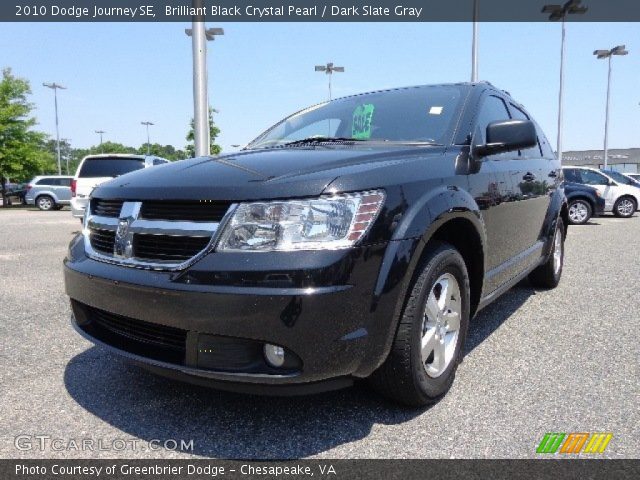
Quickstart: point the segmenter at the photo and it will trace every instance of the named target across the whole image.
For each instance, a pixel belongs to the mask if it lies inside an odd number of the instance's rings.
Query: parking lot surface
[[[68,301],[63,291],[62,262],[68,243],[81,224],[67,210],[52,213],[21,209],[0,212],[0,458],[144,458],[213,457],[254,459],[314,457],[341,458],[536,458],[535,450],[545,432],[610,432],[614,435],[603,457],[640,458],[640,385],[638,368],[640,349],[640,219],[594,218],[588,225],[569,228],[563,279],[556,291],[535,291],[524,282],[479,314],[471,326],[465,356],[451,392],[437,404],[427,409],[404,409],[382,399],[363,385],[337,392],[307,397],[277,398],[232,394],[178,383],[152,375],[85,341],[70,327]],[[41,450],[39,441],[23,442],[18,450],[14,437],[43,435],[60,441]],[[191,451],[176,451],[173,441],[193,442]],[[148,442],[152,442],[165,447],[150,452]],[[82,440],[93,440],[93,448],[82,448]]]

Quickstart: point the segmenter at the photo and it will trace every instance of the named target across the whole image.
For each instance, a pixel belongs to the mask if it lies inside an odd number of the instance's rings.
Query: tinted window
[[[540,146],[538,146],[523,150],[520,151],[520,155],[526,158],[538,158],[543,155]],[[514,119],[523,120],[531,120],[530,116],[525,112],[518,107],[512,104],[510,104],[513,116]]]
[[[484,101],[476,121],[476,131],[479,136],[480,142],[476,141],[476,143],[486,143],[486,131],[487,127],[490,123],[498,121],[509,120],[510,116],[505,103],[502,99],[494,96],[487,96]]]
[[[70,187],[72,179],[70,178],[61,178],[60,180],[59,178],[60,185],[63,186]]]
[[[609,185],[609,180],[605,176],[597,172],[589,170],[580,170],[580,175],[583,183],[589,185]]]
[[[36,184],[37,185],[45,185],[52,186],[59,185],[59,179],[55,178],[43,178],[39,180],[38,180]]]
[[[569,182],[578,183],[582,183],[582,181],[578,170],[574,169],[563,169],[564,177],[565,181]]]
[[[308,109],[287,118],[249,144],[247,148],[263,148],[283,145],[289,142],[305,138],[335,136],[369,141],[446,143],[450,141],[454,120],[458,117],[464,87],[452,86],[436,86],[409,88],[366,94],[343,98]]]
[[[614,180],[619,183],[625,185],[629,185],[638,186],[637,182],[634,181],[624,175],[620,173],[615,171],[610,171],[609,170],[605,171],[605,173]]]
[[[144,159],[110,158],[90,158],[84,162],[78,177],[88,178],[103,177],[115,177],[137,170],[144,168]]]

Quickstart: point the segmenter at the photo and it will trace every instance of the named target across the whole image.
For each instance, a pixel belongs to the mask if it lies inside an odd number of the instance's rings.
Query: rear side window
[[[115,177],[137,170],[144,168],[144,160],[132,158],[131,159],[123,158],[88,158],[83,164],[78,177],[85,178],[108,177]]]
[[[72,179],[70,178],[60,178],[59,181],[61,186],[70,187]]]
[[[42,178],[36,182],[36,185],[40,185],[55,186],[60,185],[59,180],[60,179],[54,178]]]

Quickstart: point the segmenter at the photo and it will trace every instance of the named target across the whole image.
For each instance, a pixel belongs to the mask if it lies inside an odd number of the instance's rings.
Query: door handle
[[[523,177],[522,176],[523,180],[528,182],[533,181],[536,179],[536,176],[530,172],[527,172]]]

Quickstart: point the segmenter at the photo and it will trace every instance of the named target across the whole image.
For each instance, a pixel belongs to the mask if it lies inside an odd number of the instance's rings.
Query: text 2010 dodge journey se
[[[365,377],[384,395],[411,406],[437,401],[449,388],[461,358],[470,317],[528,275],[534,286],[554,288],[562,272],[567,213],[560,166],[542,132],[519,103],[487,83],[402,88],[342,98],[298,112],[269,129],[240,152],[215,157],[197,158],[127,174],[95,188],[81,233],[72,241],[65,263],[66,290],[71,299],[74,326],[84,336],[164,375],[239,391],[284,394],[317,391],[345,386]]]

